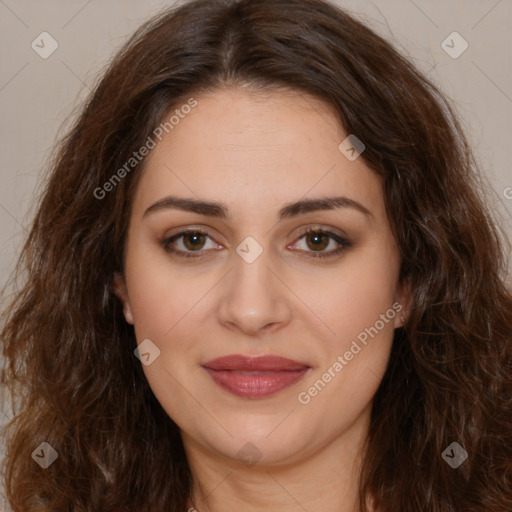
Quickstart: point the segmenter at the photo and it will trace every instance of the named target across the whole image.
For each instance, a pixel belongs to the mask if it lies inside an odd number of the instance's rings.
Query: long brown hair
[[[193,485],[178,428],[155,399],[133,352],[136,344],[133,328],[124,321],[120,304],[110,289],[113,274],[123,269],[123,251],[132,195],[145,162],[141,162],[111,187],[103,187],[153,133],[169,110],[204,91],[224,86],[247,86],[268,90],[285,87],[309,93],[333,106],[346,132],[355,134],[367,146],[362,158],[383,180],[387,211],[403,258],[400,279],[411,288],[412,302],[406,326],[396,331],[389,366],[375,398],[360,480],[361,511],[371,497],[378,512],[510,512],[512,508],[512,419],[511,368],[512,298],[504,283],[506,255],[497,225],[483,202],[479,176],[468,144],[453,112],[441,93],[388,43],[339,8],[319,0],[197,0],[166,11],[143,25],[116,55],[68,134],[61,140],[51,162],[35,218],[19,262],[18,273],[23,280],[6,311],[2,335],[5,364],[1,380],[14,398],[15,416],[6,429],[5,488],[13,512],[184,511]],[[30,456],[42,441],[50,444],[60,457],[43,471]],[[467,460],[454,470],[441,455],[455,441],[469,454]]]

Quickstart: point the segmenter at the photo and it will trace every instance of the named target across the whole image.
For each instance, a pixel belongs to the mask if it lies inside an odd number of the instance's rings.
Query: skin
[[[299,403],[298,394],[308,390],[348,349],[360,333],[371,326],[397,302],[406,305],[408,296],[398,283],[400,256],[385,210],[381,181],[360,158],[350,162],[337,147],[346,136],[329,107],[315,98],[292,91],[256,92],[240,88],[228,88],[197,96],[198,105],[149,153],[134,197],[125,252],[126,260],[124,275],[115,275],[115,292],[123,304],[126,321],[133,324],[138,343],[151,338],[161,355],[143,370],[156,397],[180,429],[195,483],[193,502],[199,511],[244,510],[348,512],[355,510],[360,450],[368,429],[372,401],[387,366],[394,330],[405,322],[405,307],[307,404]],[[311,368],[302,380],[270,397],[255,399],[236,397],[217,386],[201,366],[204,362],[227,354],[277,355],[307,363]],[[286,204],[303,199],[344,196],[365,206],[370,215],[349,207],[318,211],[278,220],[277,213]],[[224,219],[167,207],[143,215],[147,208],[168,195],[225,203],[230,215]],[[200,228],[209,232],[202,242],[183,237],[170,244],[181,251],[202,250],[204,258],[181,258],[166,251],[160,242],[186,228]],[[342,254],[314,259],[315,252],[328,252],[340,247],[334,239],[323,239],[320,249],[299,231],[306,228],[327,230],[349,238]],[[237,246],[250,235],[264,250],[250,265],[236,253]],[[254,466],[243,463],[237,453],[251,442],[261,457]]]

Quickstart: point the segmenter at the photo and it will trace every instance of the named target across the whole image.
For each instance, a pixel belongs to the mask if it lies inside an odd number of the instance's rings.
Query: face
[[[387,218],[380,178],[340,143],[347,137],[326,105],[311,97],[292,92],[257,93],[228,88],[197,97],[197,106],[165,135],[148,156],[133,201],[127,241],[125,274],[115,278],[115,292],[123,302],[126,321],[133,324],[148,382],[162,406],[181,429],[184,442],[235,461],[253,450],[262,463],[281,464],[299,461],[367,424],[372,401],[388,362],[394,329],[403,323],[405,297],[397,282],[401,258]]]

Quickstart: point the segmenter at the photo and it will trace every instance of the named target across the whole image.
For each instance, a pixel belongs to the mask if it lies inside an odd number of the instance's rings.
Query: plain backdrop
[[[0,0],[0,103],[2,114],[0,121],[0,139],[2,147],[0,182],[0,287],[6,282],[13,268],[34,211],[34,199],[40,188],[41,174],[56,139],[63,134],[64,121],[77,109],[90,92],[95,79],[115,52],[141,23],[173,2],[153,0]],[[512,234],[512,177],[509,160],[511,139],[512,89],[511,35],[512,17],[512,0],[338,0],[338,4],[355,14],[404,53],[445,92],[460,115],[490,188],[492,208],[498,213],[508,234]],[[44,37],[48,47],[49,36],[40,36],[47,31],[59,47],[48,57],[43,59],[33,48]],[[8,419],[10,413],[0,411],[0,425]]]

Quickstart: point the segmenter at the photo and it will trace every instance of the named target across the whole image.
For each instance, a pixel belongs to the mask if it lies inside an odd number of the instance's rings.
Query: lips
[[[289,359],[276,356],[268,356],[252,357],[240,355],[231,355],[218,358],[207,362],[202,365],[216,384],[225,390],[237,396],[248,398],[263,398],[274,394],[281,390],[290,386],[303,377],[311,369],[309,365]]]

